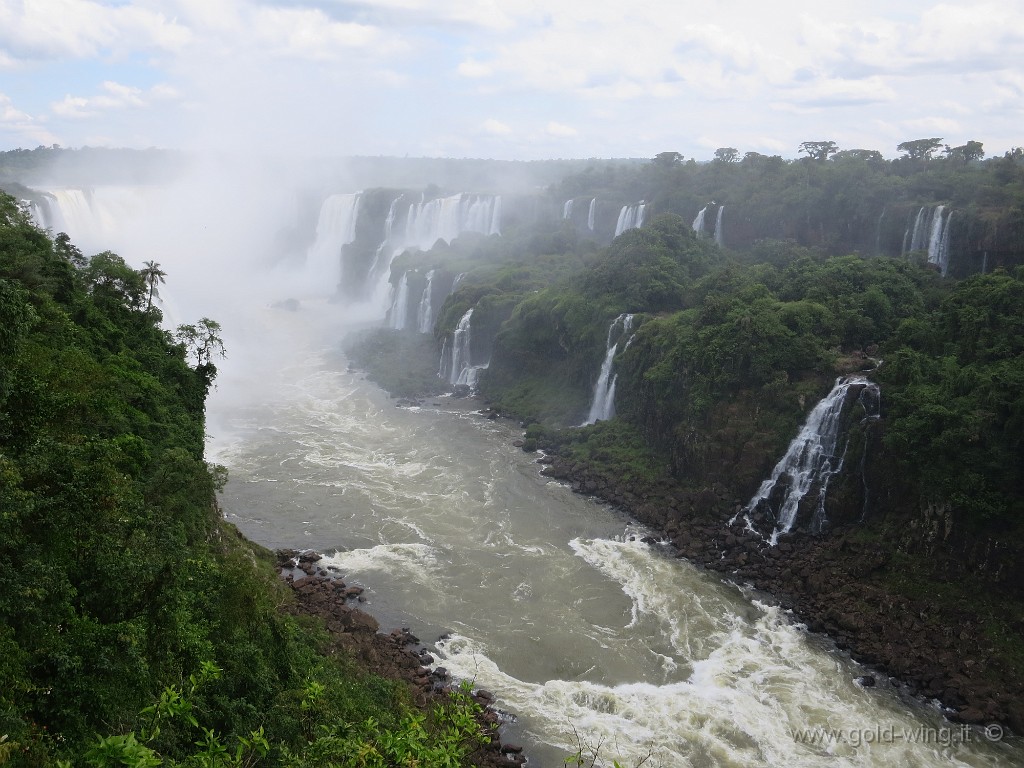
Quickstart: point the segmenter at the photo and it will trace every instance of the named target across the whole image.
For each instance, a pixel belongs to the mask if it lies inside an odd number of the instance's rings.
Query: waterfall
[[[337,194],[329,196],[321,205],[314,242],[307,252],[305,271],[311,285],[334,288],[339,285],[342,279],[342,247],[355,239],[355,226],[361,194],[360,192],[350,194]]]
[[[882,224],[886,214],[887,208],[884,207],[876,225],[875,252],[877,255],[881,255],[881,240]]]
[[[432,332],[433,328],[432,293],[435,270],[431,269],[427,274],[426,279],[426,283],[419,306],[418,315],[418,329],[420,333],[428,334]]]
[[[928,263],[939,267],[942,275],[945,276],[948,270],[949,258],[950,230],[949,223],[953,214],[952,210],[943,220],[946,205],[938,205],[929,211],[929,207],[921,207],[916,216],[912,227],[908,226],[904,236],[902,255],[910,251],[926,250]]]
[[[450,345],[445,341],[442,350],[442,357],[439,375],[442,379],[447,377],[448,382],[454,386],[464,385],[472,389],[476,388],[480,371],[488,367],[488,363],[476,364],[472,363],[471,344],[471,319],[474,308],[470,308],[462,317],[452,335],[452,340]],[[450,362],[446,363],[446,354],[450,348]]]
[[[775,514],[776,524],[770,543],[774,546],[779,535],[790,532],[796,520],[800,502],[815,485],[819,488],[818,510],[812,525],[820,528],[824,523],[824,501],[829,479],[841,470],[846,450],[846,442],[838,451],[842,428],[842,417],[848,394],[852,387],[859,386],[861,390],[857,401],[865,411],[865,418],[874,418],[878,416],[879,387],[861,374],[838,378],[832,390],[812,410],[797,436],[790,444],[782,459],[777,463],[768,479],[764,481],[744,509],[749,515],[761,504],[768,502],[780,480],[784,478],[786,482],[777,514]]]
[[[400,251],[413,247],[422,250],[429,250],[439,240],[450,242],[463,232],[477,232],[487,235],[500,234],[501,197],[494,195],[468,195],[460,193],[448,197],[432,199],[410,204],[406,218],[405,228],[396,245]]]
[[[949,223],[952,218],[953,212],[951,212],[944,222],[941,217],[945,207],[941,205],[936,207],[932,219],[928,243],[928,263],[939,267],[942,275],[945,276],[948,269]]]
[[[40,229],[47,229],[49,226],[47,222],[47,217],[42,207],[32,200],[20,199],[18,204],[29,216],[33,224]]]
[[[573,209],[573,205],[574,201],[570,199],[564,202],[562,216],[563,220],[567,220],[571,219]]]
[[[621,210],[617,221],[615,233],[616,237],[620,235],[627,230],[641,227],[643,223],[645,204],[644,200],[634,205],[623,206]]]
[[[703,235],[705,231],[705,224],[704,222],[707,205],[698,212],[698,213],[693,222],[692,227],[695,233],[699,236]]]
[[[600,420],[609,420],[615,415],[614,398],[617,376],[612,373],[614,358],[621,338],[628,336],[626,346],[630,343],[633,315],[624,313],[615,318],[609,326],[606,345],[606,353],[594,391],[592,402],[587,419],[581,426],[593,424]],[[617,338],[614,334],[620,324],[622,329]]]
[[[922,238],[923,223],[925,219],[926,207],[921,207],[917,214],[912,227],[908,225],[906,233],[905,232],[903,254],[907,253],[908,251],[919,250],[923,247]]]
[[[392,234],[398,205],[403,196],[399,194],[391,203],[385,220],[383,238],[376,250],[374,260],[368,275],[368,281],[372,285],[378,281],[382,273],[386,273],[386,268],[389,264],[392,254],[388,253],[392,238]],[[386,258],[388,261],[388,265],[383,264]]]
[[[394,329],[400,330],[405,329],[408,311],[408,298],[409,294],[408,279],[408,270],[402,276],[389,313],[390,319],[390,326]]]
[[[717,246],[722,247],[724,244],[724,240],[722,226],[722,219],[725,206],[724,205],[719,207],[716,218],[714,234],[714,241]]]
[[[594,197],[589,204],[588,213],[587,226],[590,231],[593,231],[595,226],[595,214],[597,197]]]
[[[390,266],[395,257],[408,249],[429,250],[440,240],[449,243],[464,232],[477,232],[487,235],[500,235],[501,217],[501,197],[497,195],[473,195],[460,193],[451,196],[427,200],[423,194],[418,202],[410,202],[407,207],[402,203],[407,195],[400,195],[392,201],[384,227],[383,239],[378,247],[368,278],[369,300],[378,306],[394,306],[397,297],[390,287]],[[393,301],[388,302],[389,291]]]

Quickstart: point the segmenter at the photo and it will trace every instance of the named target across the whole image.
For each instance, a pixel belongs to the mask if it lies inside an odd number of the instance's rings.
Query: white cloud
[[[491,118],[484,121],[481,127],[485,133],[497,136],[506,136],[512,134],[513,130],[510,126],[496,119]]]
[[[176,91],[169,86],[158,85],[146,92],[139,88],[106,80],[102,85],[102,92],[92,97],[85,97],[66,95],[62,100],[51,105],[52,112],[59,117],[77,119],[90,118],[112,110],[121,110],[127,108],[145,108],[155,101],[164,101],[176,98]]]
[[[546,129],[547,134],[557,137],[574,137],[578,135],[578,131],[573,127],[557,122],[552,121],[547,124]]]
[[[0,137],[8,136],[13,140],[11,145],[20,146],[25,143],[32,145],[42,144],[47,145],[58,143],[56,136],[40,121],[29,114],[17,108],[11,99],[5,93],[0,93]]]
[[[493,68],[490,66],[474,59],[469,59],[460,63],[456,69],[459,74],[469,78],[482,78],[493,74]]]
[[[190,38],[189,30],[160,12],[132,4],[113,6],[87,0],[33,0],[24,2],[0,2],[0,46],[11,56],[20,59],[46,59],[68,57],[81,58],[110,53],[121,54],[135,50],[156,49],[166,51],[179,50]]]

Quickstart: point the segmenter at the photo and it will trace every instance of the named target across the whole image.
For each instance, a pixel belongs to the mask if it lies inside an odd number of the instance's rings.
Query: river
[[[600,747],[598,765],[645,763],[660,766],[1020,765],[1020,749],[988,738],[998,734],[946,723],[936,708],[910,700],[883,679],[866,689],[855,678],[868,673],[765,599],[673,557],[664,547],[641,542],[647,533],[614,511],[541,476],[534,457],[513,447],[516,425],[481,417],[473,400],[434,397],[418,408],[400,408],[358,371],[349,370],[339,346],[344,330],[332,305],[305,304],[297,312],[263,309],[248,320],[239,358],[226,362],[209,406],[210,458],[229,467],[231,478],[221,500],[226,514],[248,537],[269,547],[309,548],[327,553],[346,581],[365,586],[369,609],[386,627],[407,626],[453,675],[495,692],[498,707],[516,717],[504,727],[505,741],[522,743],[532,765],[557,766],[582,743],[585,753]]]

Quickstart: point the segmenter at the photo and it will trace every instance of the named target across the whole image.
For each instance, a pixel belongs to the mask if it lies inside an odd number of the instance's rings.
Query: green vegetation
[[[460,765],[483,737],[464,692],[429,717],[412,709],[405,686],[367,675],[335,650],[319,624],[282,613],[293,592],[275,576],[270,554],[243,539],[219,514],[213,493],[224,472],[204,462],[204,401],[223,351],[219,325],[207,317],[172,334],[159,328],[160,311],[148,300],[163,271],[154,263],[137,272],[110,251],[86,257],[62,234],[54,240],[33,226],[11,197],[0,196],[0,763],[16,766],[74,765],[409,765]]]

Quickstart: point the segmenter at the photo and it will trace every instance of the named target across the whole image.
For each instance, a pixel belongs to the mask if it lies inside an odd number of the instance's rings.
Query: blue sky
[[[990,156],[1024,144],[1024,1],[821,2],[721,0],[715,3],[536,0],[121,0],[0,0],[0,149],[45,145],[261,150],[302,154],[485,157],[522,160],[561,157],[648,157],[668,149],[703,161],[723,146],[795,158],[802,140],[835,140],[840,147],[875,149],[894,158],[898,142],[937,136],[952,145],[981,140]]]

